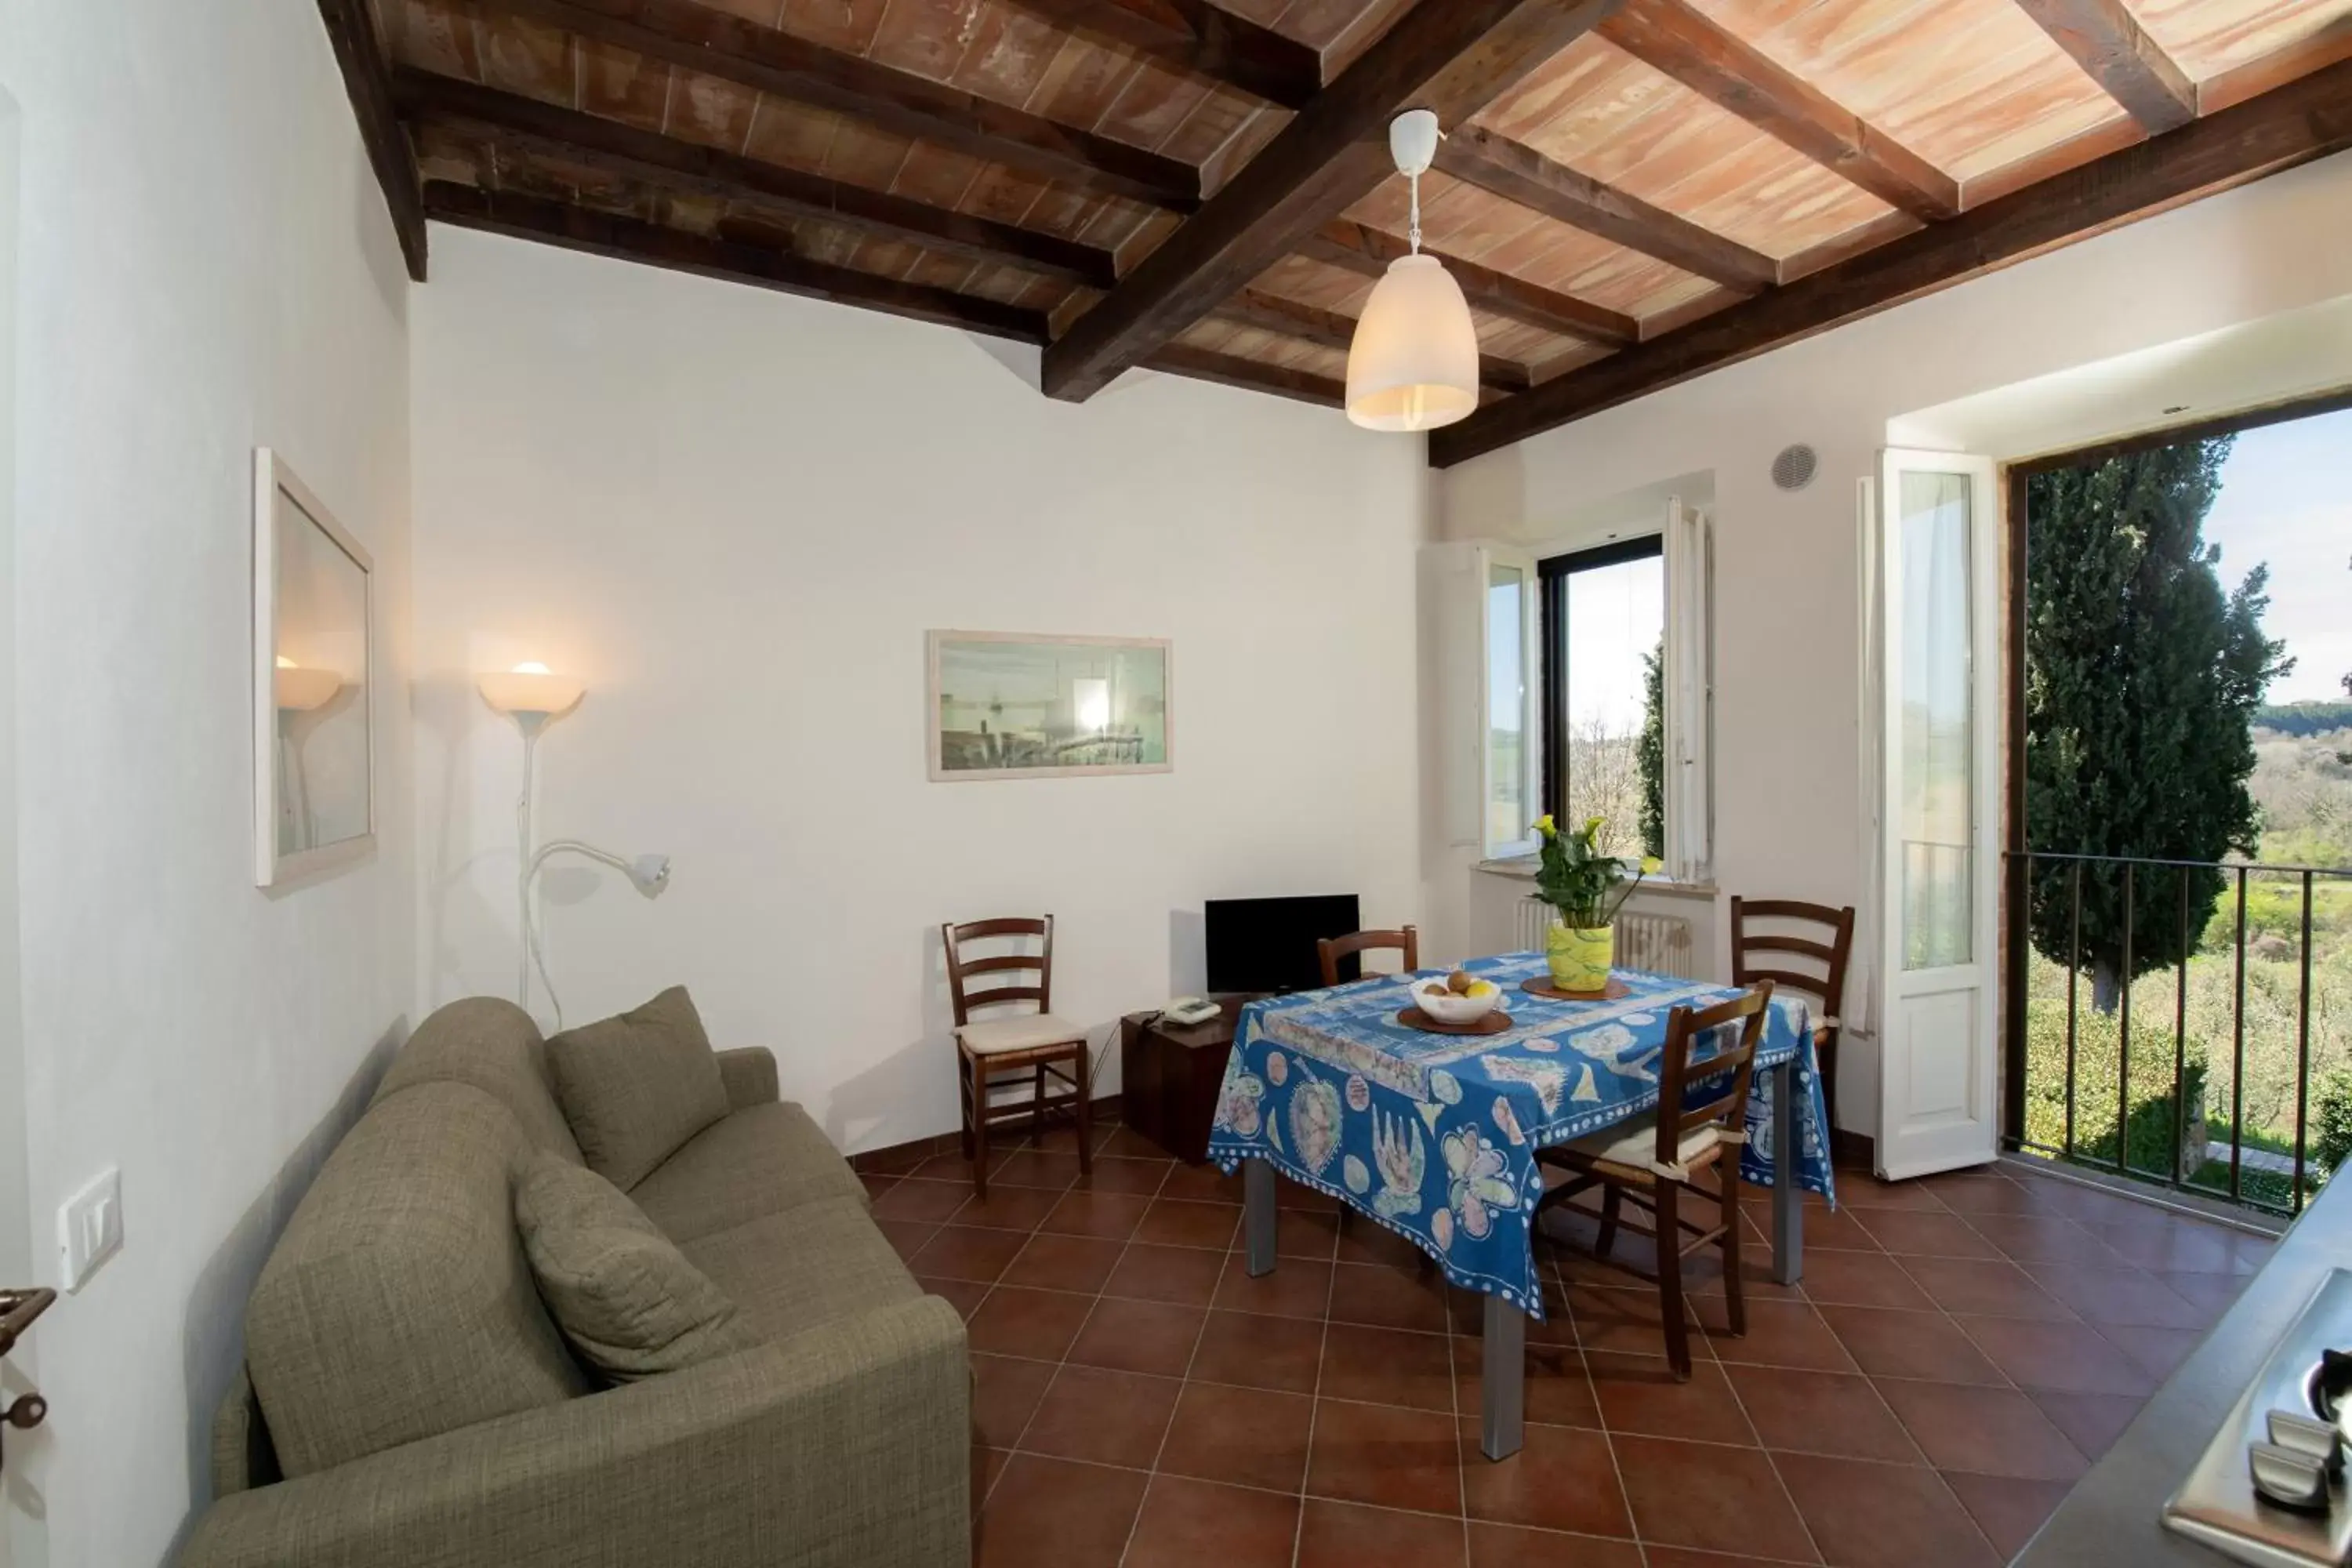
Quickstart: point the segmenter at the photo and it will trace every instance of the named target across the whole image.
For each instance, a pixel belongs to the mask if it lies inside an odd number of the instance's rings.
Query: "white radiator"
[[[1615,965],[1687,979],[1694,976],[1693,938],[1688,919],[1658,913],[1621,911],[1616,919]],[[1538,898],[1527,897],[1518,905],[1516,933],[1518,949],[1541,952],[1546,944],[1546,932],[1556,918],[1553,908]]]

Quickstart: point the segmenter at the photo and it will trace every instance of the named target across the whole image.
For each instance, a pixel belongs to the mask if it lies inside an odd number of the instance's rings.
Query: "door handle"
[[[14,1350],[21,1335],[56,1301],[56,1291],[46,1289],[0,1289],[0,1357]],[[41,1425],[48,1412],[46,1399],[36,1392],[19,1396],[0,1412],[0,1428],[10,1427],[28,1431]],[[5,1453],[0,1451],[0,1464],[5,1464]]]

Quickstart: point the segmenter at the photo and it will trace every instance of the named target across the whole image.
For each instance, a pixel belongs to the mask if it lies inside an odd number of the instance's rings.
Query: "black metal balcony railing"
[[[2352,868],[2179,860],[2037,851],[2010,851],[2005,963],[2006,1140],[2008,1146],[2282,1215],[2293,1215],[2327,1173],[2313,1163],[2315,912],[2320,888],[2352,887]],[[2290,1057],[2274,1007],[2255,1026],[2259,1071],[2274,1080],[2273,1116],[2291,1097],[2291,1126],[2248,1127],[2250,887],[2284,890],[2295,931]],[[2106,911],[2120,902],[2119,952],[2114,962],[2113,1113],[2106,1106],[2106,1022],[2084,1008],[2085,879]],[[2216,987],[2227,985],[2228,1088],[2226,1184],[2208,1173],[2203,1130],[2215,1120],[2202,1098],[2210,1090],[2215,1041],[2201,1037],[2191,1053],[2192,968],[2202,1015],[2217,1013]],[[2134,1070],[2150,1066],[2133,1020],[2136,993],[2142,1010],[2169,980],[2169,1089],[2135,1100]],[[2147,916],[2168,901],[2177,908],[2171,962],[2133,983],[2135,939],[2149,929]],[[2053,1051],[2055,971],[2056,925],[2064,937],[2063,1052]],[[2249,1139],[2291,1148],[2287,1170],[2275,1169],[2285,1151],[2250,1150]],[[2274,975],[2280,959],[2271,931],[2261,962]],[[2153,1163],[2134,1155],[2161,1137],[2163,1151]],[[2095,1105],[2083,1104],[2085,1071],[2095,1080]],[[2265,894],[2266,921],[2280,901]],[[2278,989],[2265,975],[2265,997]]]

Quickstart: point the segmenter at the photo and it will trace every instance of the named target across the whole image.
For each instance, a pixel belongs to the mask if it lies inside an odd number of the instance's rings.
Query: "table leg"
[[[1802,1270],[1801,1237],[1803,1197],[1798,1175],[1800,1148],[1798,1088],[1795,1077],[1795,1059],[1770,1069],[1773,1099],[1774,1184],[1772,1206],[1774,1218],[1772,1279],[1785,1286],[1799,1283]]]
[[[1276,1256],[1276,1174],[1268,1162],[1260,1156],[1244,1159],[1245,1261],[1246,1272],[1251,1278],[1261,1277],[1275,1269]]]
[[[1522,1446],[1525,1381],[1525,1339],[1527,1316],[1499,1295],[1488,1293],[1484,1300],[1482,1361],[1481,1447],[1486,1458],[1498,1461],[1517,1453]]]

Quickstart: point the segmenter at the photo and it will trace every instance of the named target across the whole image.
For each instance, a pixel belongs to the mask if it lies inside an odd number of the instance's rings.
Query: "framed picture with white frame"
[[[265,447],[256,452],[253,548],[254,767],[256,881],[263,889],[284,886],[366,857],[374,850],[373,567],[368,552],[276,453]]]
[[[1168,640],[962,631],[928,633],[929,778],[935,782],[1147,773],[1171,772],[1173,757],[1171,647]]]

